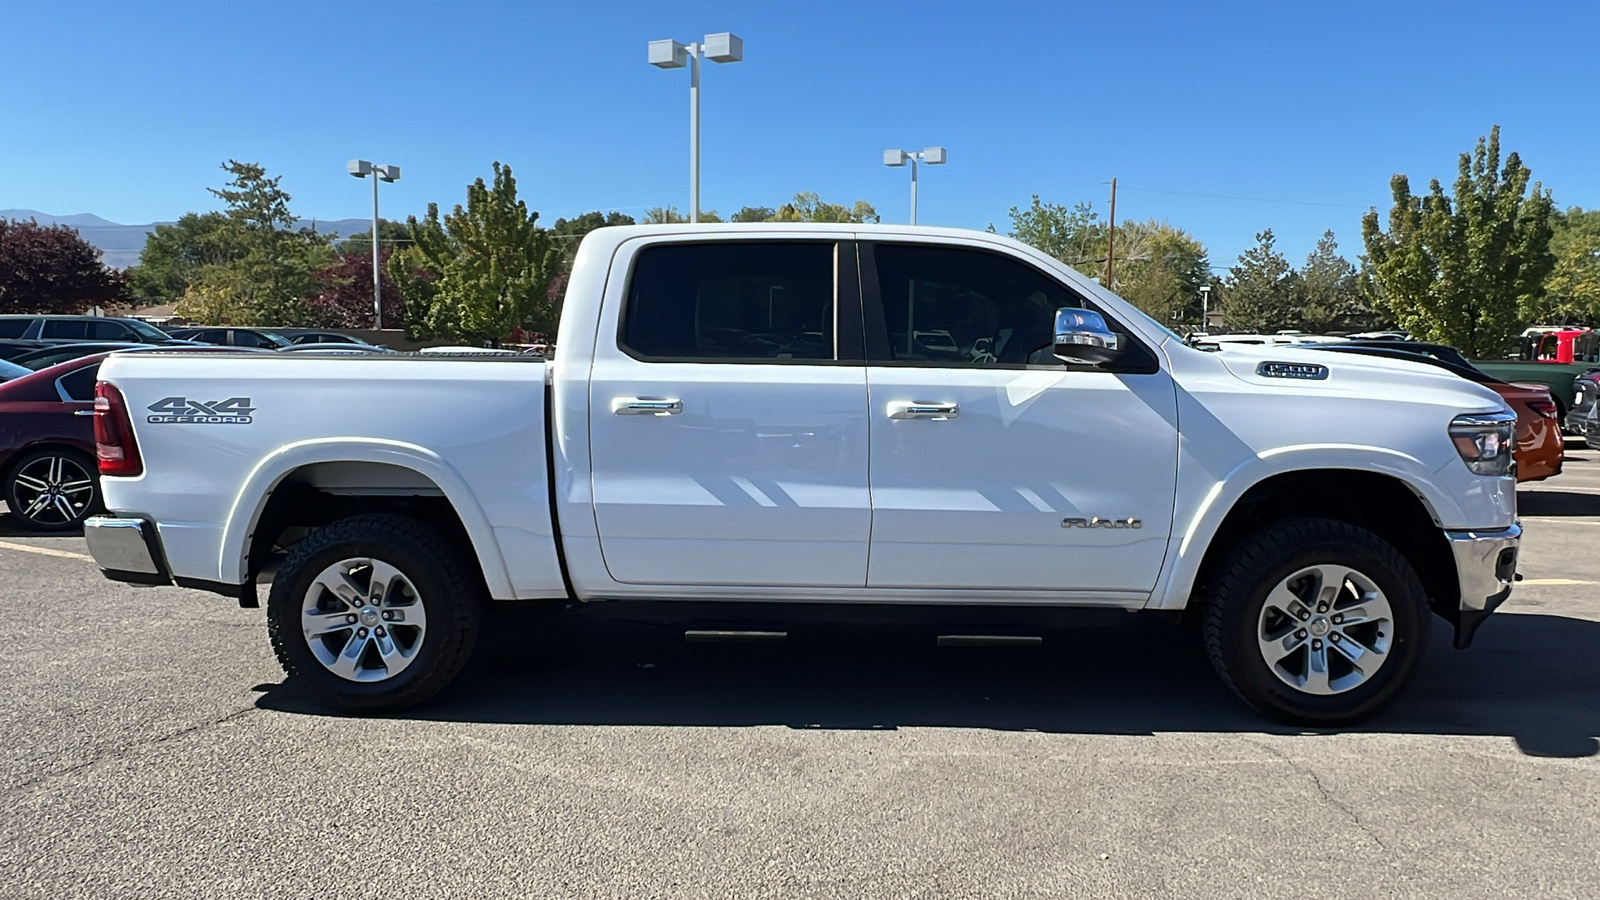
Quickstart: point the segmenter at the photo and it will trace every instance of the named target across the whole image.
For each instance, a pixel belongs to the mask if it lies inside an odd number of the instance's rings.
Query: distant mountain
[[[0,218],[24,221],[31,219],[48,226],[63,225],[77,229],[84,239],[101,251],[104,264],[114,268],[126,268],[137,264],[148,236],[158,224],[171,224],[166,222],[143,225],[122,225],[88,213],[60,216],[27,209],[0,209]],[[367,232],[371,229],[370,220],[359,219],[322,220],[301,219],[296,223],[297,227],[313,227],[321,233],[343,236]]]

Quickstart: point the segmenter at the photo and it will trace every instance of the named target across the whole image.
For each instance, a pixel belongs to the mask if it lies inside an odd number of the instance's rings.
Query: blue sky
[[[92,2],[8,3],[0,17],[8,86],[0,95],[0,206],[141,223],[216,207],[204,187],[220,183],[222,159],[257,160],[282,177],[301,217],[354,218],[369,214],[370,190],[342,172],[354,156],[403,166],[403,180],[382,190],[386,217],[460,203],[466,183],[500,160],[513,165],[524,197],[546,223],[591,209],[687,205],[687,73],[648,66],[646,41],[730,30],[745,38],[746,61],[705,71],[703,206],[729,212],[745,204],[776,206],[803,189],[837,202],[869,200],[889,222],[907,217],[907,172],[882,166],[884,148],[946,145],[951,163],[924,173],[919,217],[923,223],[1006,230],[1006,211],[1037,193],[1050,202],[1092,201],[1103,216],[1109,179],[1119,178],[1118,218],[1164,218],[1201,238],[1221,268],[1269,226],[1295,262],[1331,227],[1350,258],[1359,252],[1359,216],[1369,205],[1387,209],[1389,176],[1453,178],[1456,156],[1495,123],[1561,205],[1600,206],[1599,10],[1584,3],[925,3],[397,2],[379,4]]]

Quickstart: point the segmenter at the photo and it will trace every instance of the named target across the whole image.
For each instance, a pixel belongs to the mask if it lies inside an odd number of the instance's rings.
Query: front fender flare
[[[1389,476],[1406,487],[1418,497],[1436,524],[1461,519],[1460,505],[1436,484],[1431,470],[1419,459],[1393,449],[1364,445],[1323,443],[1290,446],[1264,451],[1246,460],[1207,486],[1194,488],[1180,499],[1168,548],[1167,563],[1147,606],[1151,609],[1182,609],[1187,605],[1207,551],[1228,514],[1248,491],[1270,478],[1288,473],[1319,470],[1350,470]],[[1206,481],[1204,472],[1180,472],[1180,484]]]

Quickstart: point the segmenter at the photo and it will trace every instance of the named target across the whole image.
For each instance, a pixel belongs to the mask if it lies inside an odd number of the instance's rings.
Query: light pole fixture
[[[379,209],[378,186],[380,181],[392,183],[400,179],[400,167],[391,165],[377,165],[365,160],[356,159],[348,161],[347,170],[350,175],[360,178],[371,176],[373,188],[372,237],[372,250],[374,289],[374,330],[381,330],[382,326],[380,265],[379,256]]]
[[[730,63],[743,61],[743,41],[738,36],[727,32],[706,35],[701,43],[681,44],[672,40],[658,40],[648,42],[648,60],[651,65],[664,69],[682,68],[686,65],[690,68],[690,197],[689,214],[691,223],[699,222],[700,200],[700,64],[702,56],[718,63]]]
[[[909,151],[894,149],[884,151],[883,158],[885,166],[896,167],[904,166],[909,160],[911,168],[911,191],[910,224],[917,225],[918,185],[918,161],[931,165],[944,165],[947,161],[947,150],[942,147],[931,147],[920,151]]]

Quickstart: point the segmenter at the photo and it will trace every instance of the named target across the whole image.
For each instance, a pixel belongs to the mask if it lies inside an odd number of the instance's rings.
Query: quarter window
[[[620,331],[622,347],[641,358],[668,360],[803,362],[835,359],[834,244],[768,241],[661,245],[641,250],[634,265]]]
[[[93,364],[77,370],[59,378],[57,383],[62,393],[74,401],[83,402],[94,402],[94,390],[97,379],[99,364]]]

